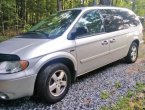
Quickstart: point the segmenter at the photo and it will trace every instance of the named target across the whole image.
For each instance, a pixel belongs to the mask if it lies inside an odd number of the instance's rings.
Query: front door
[[[109,41],[107,37],[108,36],[104,34],[104,28],[100,15],[97,11],[98,10],[92,10],[87,12],[86,12],[79,20],[75,25],[75,32],[76,40],[75,38],[76,46],[76,50],[78,62],[78,75],[80,75],[92,70],[93,70],[104,65],[108,63],[109,45]]]

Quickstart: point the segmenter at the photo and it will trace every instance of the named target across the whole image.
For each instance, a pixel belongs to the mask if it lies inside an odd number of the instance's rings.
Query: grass
[[[108,99],[111,93],[105,90],[100,93],[100,98],[104,100]],[[120,82],[116,81],[118,82],[115,82],[115,85],[114,85],[116,89],[118,89],[122,86]]]
[[[103,93],[102,91],[100,95],[101,99],[105,99],[104,100],[109,98],[109,94],[110,96],[109,92],[105,91],[103,91]]]
[[[138,82],[137,81],[135,88],[135,90],[134,91],[130,90],[128,92],[126,96],[122,96],[119,100],[115,105],[111,105],[110,107],[105,107],[107,106],[102,107],[102,110],[145,110],[145,84]],[[145,44],[143,48],[141,48],[140,54],[140,58],[144,58],[145,56],[145,52],[144,50]],[[115,88],[118,89],[122,86],[120,82],[115,82]],[[105,94],[110,94],[108,93],[102,93],[102,96],[100,96],[104,99],[106,99],[110,96]],[[145,30],[144,32],[144,42],[145,40]]]
[[[122,86],[120,82],[115,82],[115,88],[118,89]]]
[[[8,39],[10,39],[10,37],[4,36],[0,36],[0,42],[4,41]]]
[[[120,99],[116,104],[109,107],[104,106],[103,108],[102,106],[102,110],[145,110],[145,84],[141,83],[136,83],[135,89],[134,91],[130,90],[128,92],[126,96],[124,96],[121,98]]]

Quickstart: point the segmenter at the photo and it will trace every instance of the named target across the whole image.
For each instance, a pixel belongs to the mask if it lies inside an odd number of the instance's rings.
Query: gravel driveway
[[[94,71],[78,78],[76,82],[72,85],[67,95],[62,101],[57,103],[58,104],[51,105],[45,104],[40,101],[36,99],[33,99],[29,97],[19,99],[11,101],[4,101],[0,100],[0,110],[20,110],[18,109],[31,110],[33,109],[38,110],[88,110],[97,110],[101,108],[102,106],[114,104],[119,98],[120,97],[126,93],[129,89],[133,89],[133,87],[136,83],[137,82],[145,82],[145,71],[144,73],[145,67],[145,61],[139,59],[136,63],[132,64],[126,64],[121,61],[118,61],[102,68]],[[107,93],[108,97],[104,100],[101,96],[102,93]],[[122,85],[118,88],[114,85],[118,84]]]

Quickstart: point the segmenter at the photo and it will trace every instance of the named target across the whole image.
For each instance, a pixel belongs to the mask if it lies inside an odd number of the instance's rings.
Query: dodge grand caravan
[[[138,54],[138,50],[139,46],[143,43],[143,28],[137,16],[131,11],[127,9],[122,8],[110,7],[101,7],[91,7],[77,8],[59,12],[43,20],[34,26],[27,32],[19,35],[14,38],[4,42],[0,43],[0,98],[7,100],[14,99],[26,96],[32,96],[34,93],[49,103],[54,103],[61,100],[67,93],[71,83],[75,80],[75,78],[88,72],[103,66],[120,59],[124,59],[128,63],[133,63],[137,60]]]

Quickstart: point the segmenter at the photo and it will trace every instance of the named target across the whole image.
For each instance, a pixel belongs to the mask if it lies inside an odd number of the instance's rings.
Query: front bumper
[[[11,100],[9,99],[14,99],[27,96],[31,96],[33,95],[34,87],[36,76],[37,75],[33,75],[31,76],[23,77],[15,79],[4,80],[0,80],[0,99]]]

